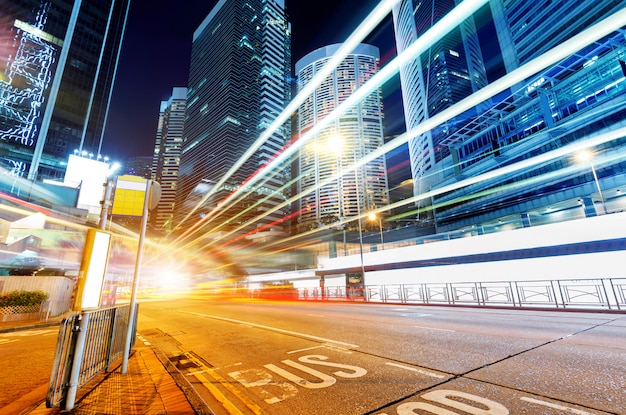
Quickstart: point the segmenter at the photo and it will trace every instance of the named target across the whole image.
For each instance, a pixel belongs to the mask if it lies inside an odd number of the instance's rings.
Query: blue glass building
[[[438,136],[441,158],[435,160],[430,173],[425,169],[428,187],[416,188],[416,196],[427,193],[427,202],[418,207],[419,214],[431,216],[438,232],[462,230],[473,233],[547,223],[619,211],[626,207],[626,202],[622,196],[626,184],[625,139],[619,136],[602,142],[603,137],[622,127],[626,108],[625,91],[626,55],[624,34],[619,30],[588,44],[580,44],[576,53],[512,86],[509,91],[494,98],[491,105],[477,109],[476,114],[451,128],[443,126],[429,133]],[[489,2],[504,65],[508,74],[535,59],[550,55],[552,49],[623,8],[626,1],[596,2],[497,0]],[[578,162],[575,151],[567,152],[571,145],[591,151],[595,156],[591,164]],[[408,119],[415,118],[410,106],[406,106]],[[419,178],[418,172],[414,170],[414,180]],[[417,153],[411,153],[413,164]],[[512,166],[524,166],[512,171]],[[430,96],[424,92],[421,98]]]

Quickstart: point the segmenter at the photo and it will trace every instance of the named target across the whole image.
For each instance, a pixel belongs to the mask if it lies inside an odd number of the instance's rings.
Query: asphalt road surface
[[[50,327],[37,329],[0,333],[0,414],[4,413],[3,408],[18,399],[24,399],[25,405],[40,402],[46,395],[51,373],[58,334],[58,327]]]
[[[275,302],[259,300],[206,299],[140,303],[139,328],[141,340],[157,346],[174,362],[201,397],[217,414],[328,415],[368,414],[385,415],[431,414],[443,415],[566,414],[626,414],[626,315],[593,313],[490,309],[330,303]]]

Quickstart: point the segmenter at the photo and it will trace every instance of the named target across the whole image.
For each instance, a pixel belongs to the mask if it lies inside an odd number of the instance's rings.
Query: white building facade
[[[304,230],[358,216],[388,204],[388,190],[385,158],[381,157],[362,163],[360,161],[383,145],[383,115],[380,90],[370,94],[357,105],[340,114],[319,132],[310,137],[308,132],[326,117],[378,71],[379,59],[379,49],[371,45],[361,44],[339,64],[333,72],[299,108],[297,122],[297,138],[306,142],[299,150],[299,175],[298,186],[299,202],[298,229]],[[304,88],[330,59],[341,45],[335,44],[318,49],[308,54],[296,63],[299,89]]]

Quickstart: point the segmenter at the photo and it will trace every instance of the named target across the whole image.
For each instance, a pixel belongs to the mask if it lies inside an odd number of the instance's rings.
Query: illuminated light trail
[[[264,169],[271,171],[285,162],[301,147],[347,110],[357,105],[364,98],[374,92],[382,85],[398,73],[401,64],[413,59],[424,51],[434,42],[438,40],[484,5],[489,0],[465,0],[445,16],[423,35],[410,47],[383,68],[342,103],[292,145],[266,165]],[[367,22],[376,15],[374,28],[391,9],[382,8],[382,3],[364,21],[323,68],[321,72],[308,84],[297,95],[287,108],[280,114],[277,120],[284,116],[290,116],[298,107],[321,83],[359,42],[365,37],[360,35],[362,28],[373,26]],[[377,156],[361,161],[342,170],[341,176],[376,158],[384,156],[386,152],[380,153],[376,152]],[[258,174],[246,182],[250,185],[263,175]],[[210,191],[198,204],[204,203],[215,191]],[[255,149],[262,144],[259,139],[252,148]],[[236,170],[234,166],[225,177],[231,175]],[[237,168],[245,161],[247,157],[236,164]],[[323,183],[327,184],[335,180],[337,176]],[[275,208],[265,213],[272,213],[279,209]],[[235,193],[244,191],[241,186]],[[385,15],[381,17],[382,10],[385,10]],[[397,146],[390,149],[396,148],[404,142],[400,142]],[[284,202],[281,207],[287,206]],[[183,221],[189,217],[192,211]],[[213,188],[218,188],[219,184]]]
[[[231,217],[226,221],[211,229],[211,232],[216,232],[231,221],[243,215],[259,205],[268,199],[273,195],[267,195],[266,197],[258,201],[251,206],[243,210],[234,216]],[[223,214],[227,213],[228,208],[220,209],[221,205],[218,205],[209,212],[211,215],[213,221]],[[216,238],[213,243],[223,239],[248,226],[247,224],[243,224],[227,233]],[[188,248],[203,240],[203,235],[200,235],[180,248]],[[275,192],[279,193],[288,188],[300,178],[296,177],[288,182]],[[172,246],[181,241],[183,237],[190,233],[186,232],[170,244]],[[271,211],[267,211],[262,215],[255,218],[255,220],[262,218],[267,214],[272,213],[278,209]],[[198,228],[203,221],[202,219],[194,224],[193,228]],[[212,221],[208,221],[205,225],[209,225]],[[245,197],[246,195],[241,196]]]
[[[450,205],[468,201],[500,192],[511,190],[520,187],[522,188],[530,185],[537,184],[550,179],[553,179],[568,175],[581,169],[581,167],[577,165],[573,165],[566,168],[561,169],[539,175],[526,179],[483,190],[478,192],[461,196],[451,200],[439,203],[434,206],[420,208],[413,211],[391,217],[389,220],[394,220],[401,219],[414,214],[421,213],[433,209],[438,209]],[[621,159],[626,159],[626,154],[620,158]]]
[[[325,117],[296,141],[294,145],[287,149],[266,166],[266,170],[271,170],[280,166],[283,162],[287,162],[292,155],[342,114],[353,107],[357,106],[364,98],[373,93],[382,85],[398,73],[402,64],[416,58],[434,42],[440,39],[455,27],[478,10],[482,6],[489,0],[465,0],[445,16],[423,35],[410,47],[384,67],[368,81],[355,91],[343,102],[336,107],[329,115]],[[378,157],[383,157],[385,153],[376,152],[376,157],[367,157],[365,162],[361,161],[345,169],[346,173],[355,169]],[[304,94],[310,95],[319,85],[313,82],[318,79],[317,75],[312,82],[306,85],[296,98]],[[343,50],[343,46],[323,68],[326,68],[337,59],[337,55]],[[340,56],[338,62],[342,61],[346,56]],[[315,87],[308,88],[310,84]],[[253,180],[247,183],[251,184]]]
[[[475,176],[441,188],[434,190],[388,205],[383,208],[373,210],[367,213],[379,213],[401,207],[405,205],[446,193],[473,184],[492,179],[526,169],[533,166],[574,154],[582,150],[601,145],[622,138],[626,135],[626,126],[616,130],[596,135],[589,138],[534,157],[529,159]],[[267,247],[308,236],[324,230],[332,229],[344,223],[346,221],[339,221],[333,224],[326,225],[311,231],[289,237],[277,242],[270,242],[265,246]],[[362,214],[359,218],[362,219],[368,215]],[[356,217],[352,217],[351,220],[356,220]]]
[[[231,244],[239,240],[241,240],[258,233],[264,230],[271,228],[271,227],[286,221],[296,216],[300,212],[295,212],[271,223],[266,224],[260,227],[238,236],[235,238],[230,239],[221,246],[226,246]],[[224,239],[223,238],[216,238],[218,239]]]
[[[229,170],[215,186],[214,189],[218,188],[226,182],[265,142],[272,134],[290,120],[291,115],[296,112],[301,104],[314,92],[316,88],[322,84],[326,77],[332,73],[335,69],[365,38],[389,14],[393,6],[400,0],[382,0],[372,11],[346,40],[331,59],[312,80],[287,106],[278,116],[274,121],[261,135],[255,142]],[[208,193],[182,220],[181,223],[188,219],[200,206],[214,194],[213,190]]]
[[[593,136],[583,141],[576,142],[560,148],[511,165],[487,172],[435,190],[427,192],[422,194],[388,206],[391,209],[410,203],[446,193],[476,183],[492,179],[526,169],[542,163],[550,161],[574,154],[582,150],[597,146],[622,138],[626,135],[626,126],[616,130]]]
[[[322,241],[321,239],[315,239],[317,240],[312,240],[306,241],[302,243],[278,249],[273,251],[267,252],[268,255],[275,254],[303,247],[312,245],[318,243]]]
[[[190,228],[186,230],[173,241],[172,245],[182,241],[195,230],[202,226],[206,226],[224,214],[228,212],[228,207],[227,203],[232,200],[233,205],[242,200],[249,195],[245,192],[238,192],[235,190],[205,215],[193,224]],[[212,229],[212,232],[215,232],[232,220],[243,215],[267,200],[271,197],[278,195],[281,199],[283,196],[282,192],[290,187],[289,186],[297,181],[298,177],[292,179],[287,183],[253,205],[249,207]],[[248,184],[259,172],[265,168],[267,164],[294,142],[295,138],[293,138],[279,150],[262,166],[257,169],[239,188],[244,190]],[[256,190],[268,180],[278,174],[278,171],[258,185],[252,191]],[[207,199],[203,199],[199,204],[201,204]],[[195,240],[202,239],[202,236]]]
[[[365,157],[357,164],[342,170],[346,172],[364,164],[406,143],[411,138],[417,136],[466,111],[512,86],[519,83],[576,52],[582,47],[595,41],[621,28],[626,18],[626,10],[621,10],[529,62],[447,109],[429,119],[413,130],[401,135]],[[573,152],[617,139],[624,135],[624,131],[621,129],[616,132],[610,133],[545,154],[537,158],[486,173],[455,184],[389,205],[373,212],[378,213],[396,208],[471,184],[494,178]],[[391,75],[391,66],[397,71],[399,65],[394,61],[381,70],[356,92],[365,95],[380,85],[382,79],[384,83]],[[284,239],[281,242],[307,236],[323,230],[329,229],[341,224],[363,218],[365,214],[358,217],[351,217],[349,221],[341,221],[299,235]],[[281,163],[289,157],[302,143],[298,142],[266,167]],[[353,105],[354,95],[334,110],[331,114],[339,114],[349,105]],[[413,45],[396,59],[409,59],[415,56],[407,56],[407,53],[416,53]],[[296,195],[275,209],[283,207],[296,200],[301,195]],[[319,187],[336,180],[335,176],[319,184]],[[328,116],[323,121],[329,122],[332,117]],[[431,30],[440,29],[436,24]],[[307,193],[313,190],[308,188]]]

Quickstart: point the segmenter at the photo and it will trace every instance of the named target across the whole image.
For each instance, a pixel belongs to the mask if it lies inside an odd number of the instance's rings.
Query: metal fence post
[[[75,400],[78,387],[79,379],[84,353],[85,342],[87,335],[89,320],[89,313],[82,313],[80,319],[77,338],[75,346],[74,355],[70,374],[69,385],[66,396],[64,407],[65,410],[72,410],[74,407]]]
[[[119,309],[114,307],[112,314],[112,319],[108,347],[105,371],[109,372],[111,364],[113,359],[114,347],[116,339],[118,314]]]

